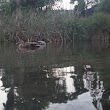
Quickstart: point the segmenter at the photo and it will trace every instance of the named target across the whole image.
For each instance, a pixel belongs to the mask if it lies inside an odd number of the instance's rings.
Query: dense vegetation
[[[95,4],[94,6],[94,2],[84,2],[84,0],[78,0],[79,4],[75,6],[75,10],[52,10],[52,7],[57,0],[9,0],[9,2],[0,0],[0,41],[12,41],[17,42],[20,40],[26,41],[29,40],[38,40],[44,38],[50,41],[54,41],[59,42],[59,41],[76,40],[91,40],[95,41],[97,40],[101,40],[105,42],[108,42],[110,38],[110,19],[109,21],[110,15],[110,1],[108,0],[100,0],[100,3],[96,0],[95,0]],[[91,10],[93,8],[94,8],[91,17],[89,14],[88,6],[92,6]],[[71,3],[74,3],[74,0],[71,0]]]

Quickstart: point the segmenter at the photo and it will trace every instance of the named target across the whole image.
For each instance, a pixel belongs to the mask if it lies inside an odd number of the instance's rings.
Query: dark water
[[[76,44],[66,44],[68,45],[60,44],[49,44],[45,47],[41,49],[35,50],[37,51],[31,50],[33,51],[27,50],[19,50],[12,44],[1,44],[0,47],[0,110],[110,110],[110,50],[109,46],[101,46],[100,43],[96,45],[92,45],[91,43],[78,43]]]

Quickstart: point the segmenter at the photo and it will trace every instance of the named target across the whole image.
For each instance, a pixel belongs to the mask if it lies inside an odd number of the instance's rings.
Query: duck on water
[[[33,49],[39,48],[39,47],[47,45],[46,44],[46,42],[42,40],[41,41],[33,42],[27,42],[21,41],[17,43],[19,49],[20,48]]]
[[[23,42],[25,41],[21,40],[20,41],[16,43],[17,49],[15,50],[19,53],[33,52],[37,51],[35,50],[40,50],[44,49],[45,45],[46,47],[46,42],[42,40],[41,41],[33,42],[27,41],[29,42]]]

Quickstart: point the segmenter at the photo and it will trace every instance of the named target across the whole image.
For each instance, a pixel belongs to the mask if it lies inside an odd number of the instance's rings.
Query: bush
[[[110,26],[110,18],[109,20],[110,16],[110,15],[102,13],[95,13],[94,15],[84,20],[83,25],[84,29],[84,33],[87,34],[85,35],[90,37],[90,38],[94,36],[97,32],[102,30],[102,29]]]
[[[92,37],[96,35],[97,33],[97,32],[101,31],[105,28],[110,27],[110,15],[102,13],[96,13],[92,16],[87,18],[83,18],[82,20],[82,18],[70,21],[69,20],[66,24],[66,27],[68,34],[77,39],[81,39],[92,40]]]
[[[110,14],[110,0],[103,0],[102,2],[97,5],[96,10],[97,12],[101,12],[108,13]]]

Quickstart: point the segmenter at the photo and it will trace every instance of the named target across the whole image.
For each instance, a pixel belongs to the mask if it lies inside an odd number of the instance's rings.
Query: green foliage
[[[46,8],[46,9],[51,7],[55,2],[55,1],[59,1],[57,0],[7,0],[9,1],[5,0],[3,1],[1,0],[0,1],[1,6],[0,4],[0,10],[3,12],[8,12],[9,13],[15,11],[18,7],[22,9],[27,9],[34,8],[36,10],[42,10],[45,6]]]
[[[103,0],[97,7],[96,11],[101,12],[109,13],[110,15],[110,0]]]
[[[97,33],[97,32],[102,30],[103,28],[108,27],[110,26],[110,18],[109,20],[110,16],[110,15],[109,15],[102,13],[95,13],[94,15],[85,20],[84,19],[83,26],[84,27],[85,27],[84,31],[85,29],[85,33],[87,33],[87,35],[91,36],[91,37]]]
[[[83,34],[84,36],[83,30],[83,26],[80,20],[79,19],[75,19],[71,21],[67,21],[66,24],[66,29],[68,33],[68,34],[71,38],[73,40],[79,40],[83,39]]]
[[[57,0],[52,0],[50,3],[50,0],[35,0],[29,1],[31,0],[26,0],[26,2],[23,0],[18,4],[16,1],[17,0],[10,0],[10,2],[4,1],[0,1],[1,5],[0,7],[1,11],[0,16],[0,37],[1,41],[5,40],[5,38],[3,38],[8,36],[8,39],[13,40],[15,37],[24,36],[24,32],[25,33],[25,37],[30,38],[33,36],[37,36],[35,37],[41,36],[45,36],[45,37],[50,39],[54,39],[58,38],[59,39],[63,39],[80,40],[84,39],[91,40],[93,36],[95,36],[100,30],[100,32],[104,29],[108,27],[110,27],[110,15],[102,13],[96,13],[92,16],[87,18],[76,18],[74,14],[74,11],[54,10],[48,10],[47,12],[43,11],[36,11],[37,8],[41,7],[46,6],[55,2]],[[98,6],[97,10],[98,10],[109,13],[110,9],[109,11],[110,1],[108,0],[103,0]],[[84,7],[85,9],[85,4],[84,0],[78,0],[80,4],[78,5],[77,9],[80,11],[82,11]],[[23,33],[23,35],[18,35],[18,33]],[[35,7],[33,6],[34,4],[35,6]],[[106,2],[106,6],[105,4]]]
[[[79,16],[80,16],[80,15],[84,17],[87,17],[87,12],[89,7],[90,9],[90,5],[92,7],[94,7],[95,3],[98,3],[98,0],[70,0],[72,1],[70,2],[74,4],[76,1],[79,3],[76,5],[75,6],[74,11],[76,14],[74,15]]]
[[[84,39],[91,40],[93,36],[95,36],[97,32],[102,31],[102,29],[107,28],[105,27],[110,27],[110,15],[102,13],[95,13],[94,15],[88,18],[84,19],[76,19],[72,21],[67,22],[66,26],[67,26],[68,33],[73,33],[70,35],[76,39]]]
[[[0,11],[4,13],[5,14],[11,13],[10,12],[11,10],[10,3],[8,3],[8,2],[4,0],[5,1],[0,1],[0,5],[1,3],[0,7]]]
[[[39,7],[37,8],[42,7],[43,7],[47,5],[50,5],[50,3],[54,3],[56,1],[54,0],[27,0],[23,1],[25,0],[20,0],[20,5],[23,6],[30,6],[35,8]]]

